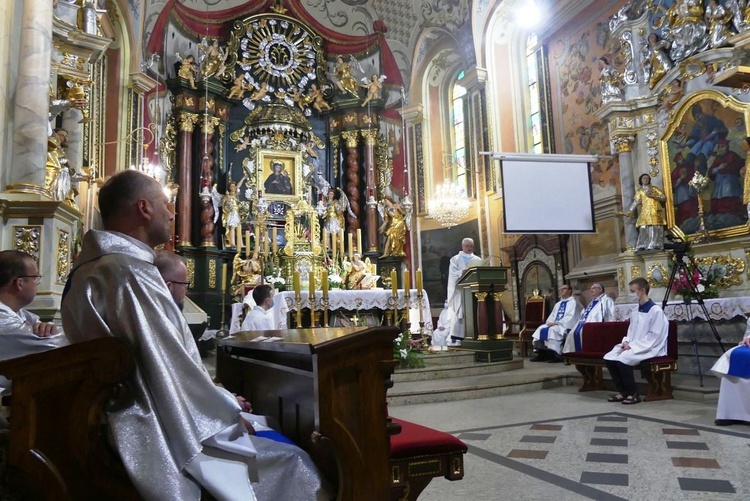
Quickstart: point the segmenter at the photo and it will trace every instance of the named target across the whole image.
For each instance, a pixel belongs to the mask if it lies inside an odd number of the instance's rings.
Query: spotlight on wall
[[[542,9],[538,0],[522,0],[516,3],[516,13],[515,17],[516,21],[521,28],[528,30],[532,30],[536,28],[541,24],[542,18]]]

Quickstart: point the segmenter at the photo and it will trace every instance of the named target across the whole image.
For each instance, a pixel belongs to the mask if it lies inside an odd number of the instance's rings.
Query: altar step
[[[388,402],[392,405],[402,405],[463,400],[529,392],[549,388],[559,387],[571,383],[578,375],[574,368],[566,367],[561,364],[529,364],[524,368],[524,359],[493,363],[478,363],[473,361],[473,354],[465,364],[440,364],[440,359],[434,360],[435,355],[431,355],[427,359],[427,367],[420,369],[398,369],[393,376],[395,384],[388,392]]]

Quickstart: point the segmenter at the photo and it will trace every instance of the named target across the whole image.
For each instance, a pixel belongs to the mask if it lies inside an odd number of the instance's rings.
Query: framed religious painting
[[[743,202],[747,176],[746,167],[748,145],[743,144],[749,134],[747,126],[750,116],[750,105],[715,90],[704,90],[691,95],[674,114],[660,141],[662,171],[666,200],[667,225],[672,233],[692,239],[699,239],[706,236],[713,238],[724,238],[745,235],[749,231],[747,206]]]
[[[302,158],[300,153],[295,151],[273,150],[258,150],[257,164],[258,173],[256,177],[257,191],[262,193],[265,199],[272,201],[283,201],[291,203],[303,194]]]

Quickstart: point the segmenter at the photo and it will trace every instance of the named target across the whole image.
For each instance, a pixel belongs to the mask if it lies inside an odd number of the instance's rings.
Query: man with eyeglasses
[[[545,324],[538,327],[532,336],[534,355],[529,361],[536,362],[547,361],[551,363],[561,362],[562,346],[568,333],[577,324],[582,308],[581,304],[572,296],[572,286],[566,284],[561,286],[559,290],[561,299],[554,307]]]
[[[111,335],[125,341],[133,351],[136,367],[126,383],[133,397],[131,406],[107,412],[110,434],[130,478],[144,500],[200,500],[202,487],[217,499],[275,500],[329,500],[316,468],[307,454],[298,447],[251,435],[240,415],[240,405],[231,393],[216,386],[204,367],[186,321],[154,264],[156,247],[167,242],[171,237],[170,223],[174,217],[164,190],[156,180],[135,170],[125,170],[114,175],[100,188],[98,201],[105,231],[90,230],[84,237],[82,248],[68,282],[69,288],[63,298],[61,311],[66,334],[74,343]]]
[[[36,261],[29,254],[14,250],[0,251],[0,359],[9,359],[66,345],[67,341],[54,323],[41,322],[38,316],[22,308],[31,303],[35,296],[41,279]]]
[[[614,302],[604,291],[603,285],[599,283],[593,283],[590,287],[591,301],[580,316],[578,322],[566,338],[563,348],[563,353],[581,351],[583,330],[586,323],[601,322],[609,322],[614,321]]]
[[[177,305],[181,311],[184,307],[184,302],[189,286],[187,267],[183,258],[173,252],[163,250],[157,251],[154,263],[165,282],[170,293],[176,305]]]
[[[0,360],[14,358],[45,351],[68,344],[66,337],[59,331],[54,323],[40,322],[39,317],[22,308],[32,302],[37,292],[37,287],[41,279],[36,261],[29,254],[14,250],[0,251]],[[9,382],[0,375],[0,393],[10,388]]]

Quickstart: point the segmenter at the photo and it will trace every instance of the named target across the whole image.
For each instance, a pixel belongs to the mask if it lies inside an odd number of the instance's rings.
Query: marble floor
[[[750,484],[747,480],[747,465],[750,458],[750,426],[714,427],[715,404],[674,400],[642,403],[629,406],[606,402],[606,392],[578,393],[576,387],[568,386],[522,394],[449,402],[389,407],[393,416],[425,425],[456,435],[470,447],[465,459],[466,476],[462,481],[451,482],[442,478],[434,479],[420,497],[421,501],[570,500],[586,499],[605,500],[750,500]]]

